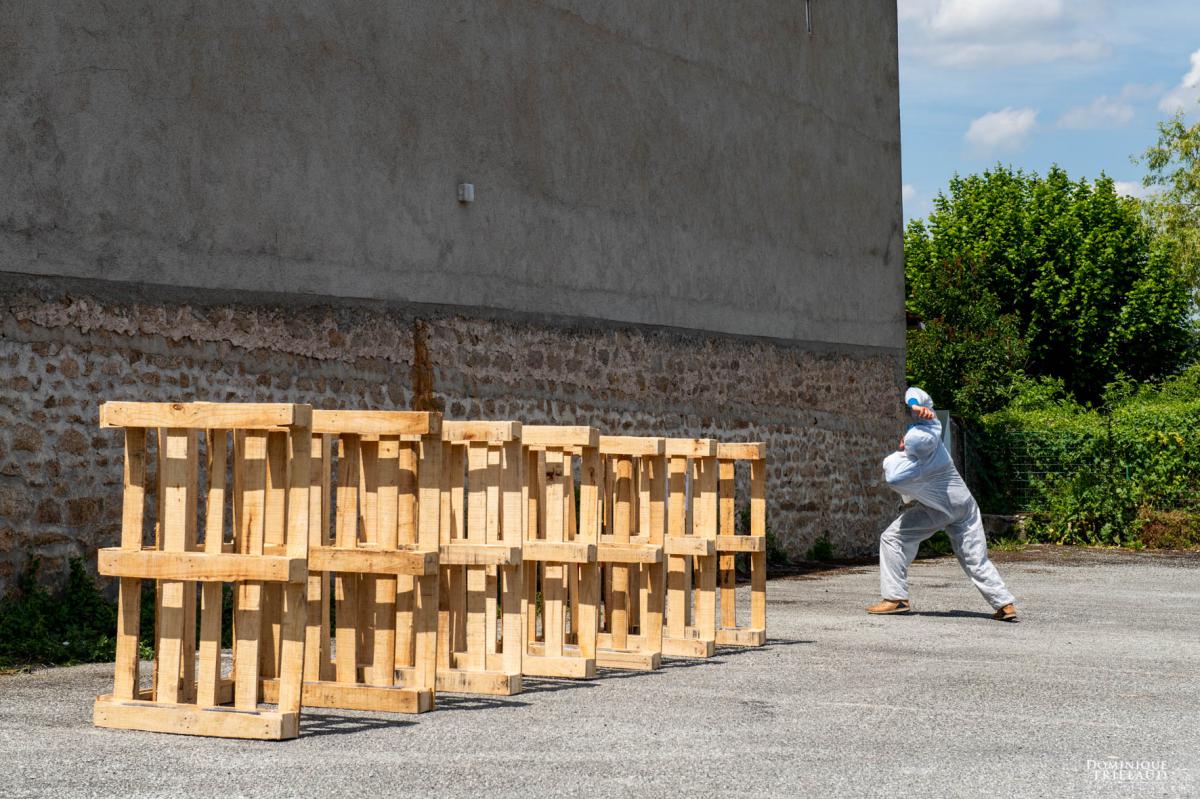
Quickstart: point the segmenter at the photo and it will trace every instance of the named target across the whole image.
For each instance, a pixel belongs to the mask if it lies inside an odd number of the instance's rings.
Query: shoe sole
[[[875,611],[867,610],[868,614],[873,615],[897,615],[911,613],[911,607],[904,607],[886,611]]]

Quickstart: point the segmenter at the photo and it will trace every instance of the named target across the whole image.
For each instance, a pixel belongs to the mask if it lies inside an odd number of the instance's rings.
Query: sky
[[[904,212],[906,220],[930,214],[933,199],[954,174],[971,174],[1001,163],[1042,173],[1056,163],[1074,178],[1109,175],[1121,191],[1140,197],[1143,169],[1130,161],[1157,139],[1156,124],[1182,107],[1193,121],[1200,117],[1200,0],[898,0]]]

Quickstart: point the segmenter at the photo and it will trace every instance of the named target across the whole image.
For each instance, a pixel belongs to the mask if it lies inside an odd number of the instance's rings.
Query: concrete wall
[[[120,511],[118,439],[95,425],[99,400],[293,400],[328,407],[404,408],[418,392],[450,417],[595,424],[605,431],[767,440],[769,516],[772,531],[796,555],[827,534],[842,554],[868,554],[896,501],[878,482],[878,463],[896,433],[904,335],[895,0],[814,0],[810,36],[801,0],[702,2],[478,0],[474,2],[41,2],[9,0],[0,13],[0,594],[31,555],[42,556],[50,576],[63,573],[67,559],[116,542]],[[478,202],[462,207],[454,199],[460,180],[476,184]]]
[[[8,0],[0,12],[0,267],[12,271],[214,288],[229,288],[501,308],[809,341],[900,348],[903,338],[896,12],[894,0],[815,0],[809,36],[803,1],[651,2],[644,0],[364,0],[360,2],[124,2]],[[461,208],[454,199],[459,180],[477,184],[478,202]]]

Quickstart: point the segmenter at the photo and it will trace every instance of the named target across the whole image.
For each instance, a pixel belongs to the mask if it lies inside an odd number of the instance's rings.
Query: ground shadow
[[[301,736],[306,737],[315,737],[333,735],[355,734],[372,730],[402,728],[415,725],[416,721],[392,717],[382,718],[371,716],[349,716],[323,713],[319,714],[305,713],[301,721]]]
[[[953,610],[947,611],[918,611],[914,610],[908,615],[949,618],[972,618],[992,620],[992,614],[978,611]]]
[[[480,710],[513,709],[520,707],[525,707],[530,704],[515,697],[509,697],[465,694],[454,694],[439,692],[436,697],[435,706],[437,710],[454,710],[469,711]]]

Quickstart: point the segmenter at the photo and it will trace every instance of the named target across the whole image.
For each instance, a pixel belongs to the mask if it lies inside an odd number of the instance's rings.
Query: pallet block
[[[526,647],[522,668],[524,675],[532,676],[589,679],[595,677],[597,661],[596,639],[599,596],[599,568],[597,563],[599,471],[598,433],[594,428],[523,425],[522,440],[526,461],[524,496],[525,500],[524,583],[522,610]],[[579,471],[579,510],[577,522],[574,473],[577,464]]]
[[[455,693],[510,695],[521,692],[524,641],[521,626],[523,512],[522,507],[523,466],[520,423],[443,421],[443,462],[440,527],[437,673],[436,690]]]
[[[730,444],[720,443],[716,449],[719,468],[718,502],[719,506],[719,528],[715,547],[719,557],[719,623],[716,633],[716,644],[744,647],[761,646],[766,642],[766,516],[765,493],[766,478],[765,443]],[[745,553],[749,559],[751,586],[749,625],[739,626],[736,599],[736,558],[739,553]],[[749,469],[750,502],[749,527],[745,534],[736,534],[736,465],[745,462]]]
[[[438,555],[442,442],[440,414],[420,412],[314,410],[311,465],[315,487],[309,539],[308,617],[302,704],[315,707],[408,713],[431,711],[435,705]],[[277,692],[277,680],[267,673],[263,682],[263,698],[270,702]],[[334,536],[329,535],[330,510],[336,510]],[[331,632],[331,604],[336,611],[336,629]],[[336,487],[333,482],[333,453],[337,452]]]
[[[715,651],[717,567],[716,549],[717,523],[717,443],[710,439],[666,439],[666,454],[668,461],[668,532],[663,548],[667,557],[666,628],[662,644],[664,655],[697,658],[711,657]]]
[[[307,575],[311,407],[291,404],[133,403],[119,402],[100,406],[100,426],[125,429],[125,456],[121,546],[99,551],[99,573],[120,578],[114,691],[95,700],[93,719],[96,726],[194,735],[279,740],[298,735],[304,648],[304,594]],[[156,579],[155,656],[151,689],[140,690],[138,652],[142,579]],[[158,522],[154,548],[143,548],[151,431],[158,437],[157,498]],[[235,585],[233,669],[227,677],[221,671],[222,583]],[[270,656],[280,675],[276,711],[259,708],[259,661]],[[200,434],[206,437],[205,541],[198,544],[200,488]],[[274,626],[264,623],[263,599],[266,589],[272,590],[278,610]],[[230,437],[233,441],[233,492],[229,491],[227,476]],[[232,540],[225,542],[227,506],[232,503]],[[197,644],[197,584],[201,586]]]
[[[604,531],[600,538],[599,557],[604,573],[604,625],[599,637],[598,664],[604,667],[623,669],[652,670],[660,668],[663,649],[663,608],[665,597],[664,532],[666,522],[667,468],[665,439],[649,437],[602,436],[599,444],[606,478],[603,494]]]

